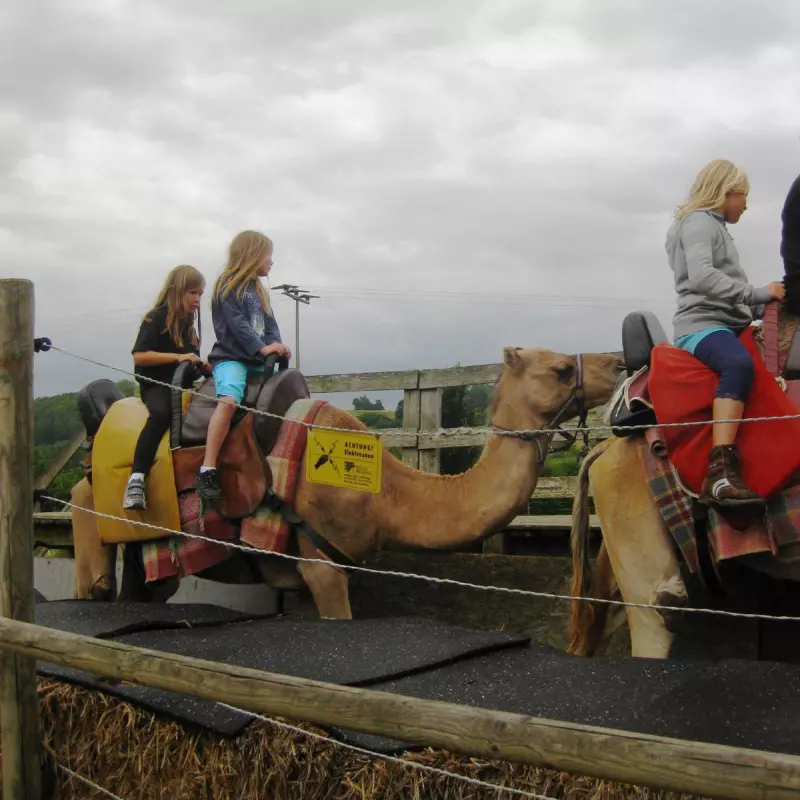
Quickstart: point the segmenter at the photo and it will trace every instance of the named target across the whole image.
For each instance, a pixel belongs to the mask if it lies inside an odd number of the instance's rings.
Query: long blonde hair
[[[214,300],[222,301],[233,291],[240,300],[248,283],[255,280],[255,289],[260,299],[265,313],[272,313],[268,294],[257,274],[260,266],[273,252],[273,244],[269,237],[256,231],[246,230],[237,234],[230,243],[227,264],[215,283],[213,291]]]
[[[144,318],[147,322],[152,321],[152,312],[162,306],[166,306],[167,313],[165,331],[169,332],[176,345],[181,348],[185,345],[183,338],[188,326],[189,344],[199,348],[201,339],[200,326],[200,310],[193,312],[190,318],[184,315],[183,300],[186,293],[198,289],[202,289],[205,285],[205,278],[195,267],[188,265],[180,265],[173,268],[169,273],[155,303],[154,307]]]
[[[679,221],[690,213],[695,211],[716,209],[724,205],[727,193],[733,191],[749,194],[750,184],[747,174],[742,168],[727,160],[718,159],[710,162],[703,167],[698,174],[691,188],[688,200],[675,210],[675,216]]]

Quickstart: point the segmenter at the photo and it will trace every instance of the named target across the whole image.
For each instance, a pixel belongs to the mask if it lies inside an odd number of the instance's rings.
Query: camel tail
[[[578,483],[572,511],[571,546],[573,572],[570,593],[573,597],[595,597],[594,579],[590,557],[589,468],[606,451],[612,440],[608,439],[593,448],[583,461],[578,474]],[[577,600],[572,600],[569,624],[569,635],[570,641],[568,652],[580,655],[590,655],[595,648],[591,644],[590,640],[596,637],[592,634],[604,625],[608,609],[606,605]]]

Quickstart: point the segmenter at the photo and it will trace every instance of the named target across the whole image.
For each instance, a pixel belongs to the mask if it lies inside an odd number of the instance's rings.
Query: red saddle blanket
[[[657,345],[652,352],[649,386],[649,393],[659,425],[712,420],[712,404],[719,376],[689,353],[669,345]],[[750,488],[767,498],[782,488],[800,467],[800,419],[785,419],[776,421],[742,423],[737,438],[742,464],[742,476]],[[707,470],[708,458],[712,445],[712,425],[679,428],[663,428],[662,432],[671,461],[686,487],[695,494],[699,494]],[[766,368],[753,337],[752,328],[741,334],[740,340],[754,359],[755,379],[744,410],[744,417],[785,416],[797,414],[798,410]]]

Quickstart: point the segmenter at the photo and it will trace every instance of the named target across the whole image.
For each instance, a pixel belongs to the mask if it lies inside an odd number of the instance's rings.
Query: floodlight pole
[[[300,367],[300,329],[299,304],[303,303],[310,306],[310,300],[321,296],[311,294],[295,285],[287,284],[283,284],[273,288],[279,290],[284,295],[295,301],[295,365],[298,370]]]

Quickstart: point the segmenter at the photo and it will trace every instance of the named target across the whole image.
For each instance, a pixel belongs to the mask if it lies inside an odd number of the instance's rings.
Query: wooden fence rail
[[[800,757],[699,742],[686,741],[527,716],[309,680],[135,647],[119,642],[98,639],[0,618],[0,647],[26,657],[87,671],[107,679],[123,681],[228,704],[257,713],[384,736],[418,745],[440,748],[477,758],[506,760],[612,780],[720,798],[782,800],[797,797],[800,790]]]

